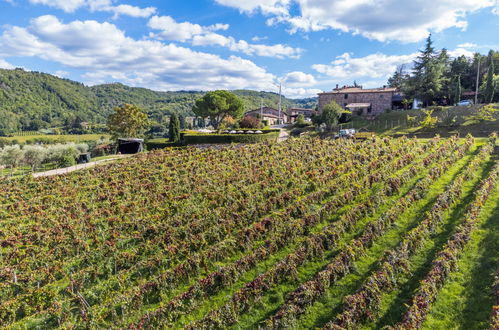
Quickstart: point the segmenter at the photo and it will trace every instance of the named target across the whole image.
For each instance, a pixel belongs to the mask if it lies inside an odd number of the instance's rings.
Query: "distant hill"
[[[131,87],[118,83],[99,85],[88,87],[81,83],[61,78],[45,73],[25,71],[21,69],[10,70],[0,69],[0,135],[21,130],[37,130],[50,127],[57,127],[80,121],[87,121],[93,123],[105,123],[107,117],[114,107],[126,103],[134,104],[144,109],[154,121],[162,121],[164,117],[174,113],[185,116],[192,115],[191,110],[193,103],[205,93],[193,91],[160,92],[142,88]],[[246,110],[258,108],[263,100],[264,105],[277,107],[279,96],[275,93],[246,90],[235,90],[234,93],[240,96],[244,101]],[[314,108],[317,103],[317,99],[313,98],[293,100],[283,97],[282,101],[283,109],[292,106]]]

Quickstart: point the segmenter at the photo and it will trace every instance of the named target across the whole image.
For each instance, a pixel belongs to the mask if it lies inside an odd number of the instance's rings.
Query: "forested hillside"
[[[21,69],[9,70],[0,69],[0,135],[21,130],[37,130],[50,127],[69,126],[76,122],[87,121],[93,123],[104,123],[112,108],[123,103],[132,103],[146,110],[153,120],[160,122],[167,116],[174,112],[180,115],[191,115],[191,108],[195,100],[205,93],[196,91],[159,92],[143,88],[136,88],[117,83],[87,87],[81,83],[38,72],[29,72]],[[245,90],[237,90],[233,92],[240,96],[244,101],[247,110],[259,107],[263,99],[264,105],[277,107],[279,96],[274,93]],[[315,107],[316,99],[291,100],[283,97],[283,109],[290,106]]]

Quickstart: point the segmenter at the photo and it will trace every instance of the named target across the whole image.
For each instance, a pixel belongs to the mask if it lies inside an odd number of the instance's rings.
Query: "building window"
[[[345,94],[344,97],[344,99],[348,99],[348,94]]]

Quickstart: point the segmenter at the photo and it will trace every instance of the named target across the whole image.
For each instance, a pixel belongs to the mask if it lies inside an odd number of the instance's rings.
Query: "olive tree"
[[[33,171],[41,165],[45,159],[47,155],[47,148],[37,145],[27,145],[23,147],[24,154],[23,163],[26,165],[31,167],[32,171]]]
[[[19,166],[20,165],[22,161],[24,156],[24,152],[20,147],[19,145],[13,145],[11,146],[6,146],[1,150],[0,155],[0,162],[1,164],[11,168],[12,169]]]

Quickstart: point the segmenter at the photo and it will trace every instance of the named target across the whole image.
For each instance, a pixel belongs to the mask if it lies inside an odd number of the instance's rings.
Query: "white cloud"
[[[349,53],[344,53],[343,55],[337,56],[335,60],[328,64],[316,64],[311,67],[316,70],[316,71],[338,80],[343,80],[347,78],[351,80],[362,78],[387,78],[393,74],[398,65],[411,63],[418,54],[400,55],[387,55],[379,53],[373,54],[363,57],[355,58]]]
[[[54,75],[60,77],[60,78],[64,78],[68,76],[69,76],[69,72],[62,70],[56,70],[58,71],[54,72]]]
[[[293,72],[287,73],[282,79],[284,85],[291,87],[295,87],[302,86],[300,87],[308,86],[312,86],[316,84],[317,82],[314,76],[313,75],[304,73],[304,72],[295,71]]]
[[[3,69],[14,69],[15,67],[6,61],[2,59],[0,59],[0,68]]]
[[[227,30],[230,25],[218,23],[210,26],[203,26],[187,22],[178,23],[171,16],[154,16],[148,21],[148,26],[153,29],[162,31],[157,34],[151,35],[161,39],[179,41],[184,42],[191,39],[196,36],[213,32],[219,30]]]
[[[28,27],[8,27],[0,37],[0,58],[10,56],[32,56],[59,63],[67,67],[87,71],[84,77],[89,84],[109,82],[118,80],[127,84],[146,87],[158,90],[173,90],[184,89],[203,90],[248,88],[260,90],[273,90],[276,77],[250,61],[234,56],[225,59],[216,55],[194,51],[190,49],[153,40],[136,40],[127,36],[113,24],[93,21],[74,21],[66,24],[53,16],[42,16],[33,20]]]
[[[299,58],[303,50],[299,48],[294,48],[286,45],[278,44],[273,45],[255,44],[251,44],[243,40],[237,41],[233,38],[214,33],[210,33],[205,35],[198,35],[193,38],[192,45],[197,46],[218,46],[225,47],[235,52],[241,52],[247,55],[254,56],[272,57],[281,59],[286,58]]]
[[[259,10],[263,13],[266,14],[282,15],[288,13],[289,6],[292,1],[290,0],[243,0],[245,1],[237,0],[214,0],[219,4],[239,9],[240,12],[253,13]]]
[[[257,44],[251,44],[243,40],[236,41],[233,37],[229,37],[213,32],[219,30],[227,30],[229,25],[220,23],[209,26],[203,26],[187,22],[178,23],[172,18],[168,16],[153,16],[149,21],[148,26],[153,29],[161,31],[158,33],[151,33],[150,37],[166,40],[171,40],[184,42],[191,41],[193,46],[219,46],[227,48],[234,52],[241,52],[247,55],[254,56],[261,56],[277,58],[299,58],[303,50],[280,44],[271,45]]]
[[[255,36],[250,39],[254,42],[256,42],[263,41],[268,39],[268,37],[266,36],[261,37],[257,36]]]
[[[41,4],[62,10],[69,13],[81,8],[85,7],[92,11],[101,11],[113,13],[115,18],[121,15],[125,15],[133,17],[138,17],[147,18],[154,14],[158,10],[154,7],[150,7],[142,8],[125,4],[114,6],[112,0],[30,0],[31,3],[36,4]]]
[[[474,48],[478,47],[478,45],[473,43],[462,43],[464,44],[460,44],[456,47],[461,48]]]
[[[381,41],[397,40],[404,42],[416,42],[422,40],[432,31],[441,31],[450,28],[466,29],[468,23],[465,19],[466,14],[485,8],[495,7],[495,13],[499,12],[499,0],[493,0],[343,0],[303,0],[283,1],[276,0],[268,1],[261,0],[253,1],[225,0],[215,0],[220,4],[237,8],[242,12],[251,13],[259,9],[263,13],[272,17],[266,22],[270,25],[285,22],[290,25],[289,33],[294,33],[298,31],[317,31],[330,28],[361,35],[370,39]],[[296,4],[300,11],[300,15],[292,15],[289,10],[290,4]]]
[[[322,92],[323,91],[319,89],[309,88],[311,89],[303,88],[291,88],[283,87],[282,91],[283,95],[284,95],[289,98],[303,98],[316,97],[318,93]]]
[[[463,55],[467,57],[473,57],[475,52],[470,50],[471,47],[459,47],[454,50],[452,50],[448,51],[448,55],[453,58],[458,57]]]

